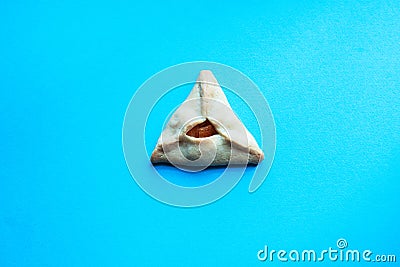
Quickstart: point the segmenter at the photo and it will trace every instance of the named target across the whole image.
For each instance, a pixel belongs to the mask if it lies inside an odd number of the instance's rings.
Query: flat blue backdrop
[[[350,248],[370,249],[377,253],[400,255],[400,47],[400,1],[333,1],[329,4],[316,1],[247,1],[223,4],[212,1],[183,2],[83,1],[21,1],[1,0],[0,8],[0,266],[244,266],[283,265],[279,262],[260,263],[255,254],[266,245],[276,249],[324,249],[335,244],[338,238],[345,237]],[[134,92],[148,77],[171,65],[194,60],[216,61],[237,68],[250,77],[261,88],[274,114],[277,131],[277,153],[270,173],[261,188],[254,195],[247,192],[248,180],[244,179],[232,192],[215,204],[193,209],[174,208],[160,203],[147,196],[135,183],[125,165],[121,144],[122,124],[125,110]],[[324,265],[338,266],[342,264],[325,262]]]

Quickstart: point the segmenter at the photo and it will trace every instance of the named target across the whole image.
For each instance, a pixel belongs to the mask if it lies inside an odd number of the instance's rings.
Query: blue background
[[[67,2],[1,0],[0,8],[0,266],[257,266],[274,264],[258,262],[256,252],[266,244],[275,249],[323,249],[336,246],[336,240],[344,236],[352,249],[370,249],[376,253],[400,255],[400,195],[400,3],[396,1],[335,1],[331,3],[291,1],[245,1],[241,3],[187,2],[139,2],[71,1]],[[121,136],[124,112],[135,90],[150,76],[171,65],[194,60],[204,60],[220,62],[241,70],[261,88],[274,114],[277,130],[277,151],[272,169],[262,187],[254,195],[247,192],[248,180],[244,180],[224,198],[211,205],[192,209],[175,208],[159,203],[148,196],[136,185],[126,167],[122,151]]]

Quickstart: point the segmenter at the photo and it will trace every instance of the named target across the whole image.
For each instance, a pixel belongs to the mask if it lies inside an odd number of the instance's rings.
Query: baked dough
[[[264,154],[258,145],[253,136],[247,129],[233,111],[226,97],[212,72],[208,70],[202,70],[199,75],[195,84],[192,90],[187,98],[175,112],[166,125],[151,156],[151,161],[153,164],[160,163],[170,163],[177,166],[213,166],[233,164],[257,164],[264,159]]]

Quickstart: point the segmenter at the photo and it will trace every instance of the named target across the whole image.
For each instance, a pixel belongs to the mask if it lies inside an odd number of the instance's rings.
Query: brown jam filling
[[[186,133],[189,136],[197,138],[203,138],[218,134],[216,130],[209,120],[208,119],[205,121],[195,126]]]

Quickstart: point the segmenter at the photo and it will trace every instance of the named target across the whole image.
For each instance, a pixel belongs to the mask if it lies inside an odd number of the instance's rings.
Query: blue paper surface
[[[194,2],[90,1],[1,1],[0,9],[0,266],[244,266],[283,265],[280,261],[260,262],[256,253],[266,245],[276,249],[324,249],[335,246],[338,238],[346,238],[350,248],[369,249],[377,253],[395,254],[400,261],[400,196],[400,1],[335,1],[330,3],[291,1],[248,1],[224,4],[211,1]],[[249,179],[244,178],[228,195],[211,205],[190,209],[171,207],[152,199],[137,186],[126,167],[121,144],[122,125],[126,108],[135,91],[150,76],[174,64],[198,60],[218,62],[232,66],[250,77],[259,87],[268,101],[275,119],[277,136],[277,150],[272,168],[263,185],[253,194],[247,193]],[[247,127],[256,129],[253,121],[236,97],[228,94],[228,98]],[[189,87],[176,93],[169,105],[177,106],[190,93]],[[161,130],[158,126],[146,146],[152,149]],[[164,119],[171,110],[164,106],[158,110]],[[342,263],[326,261],[323,265],[338,265]]]

